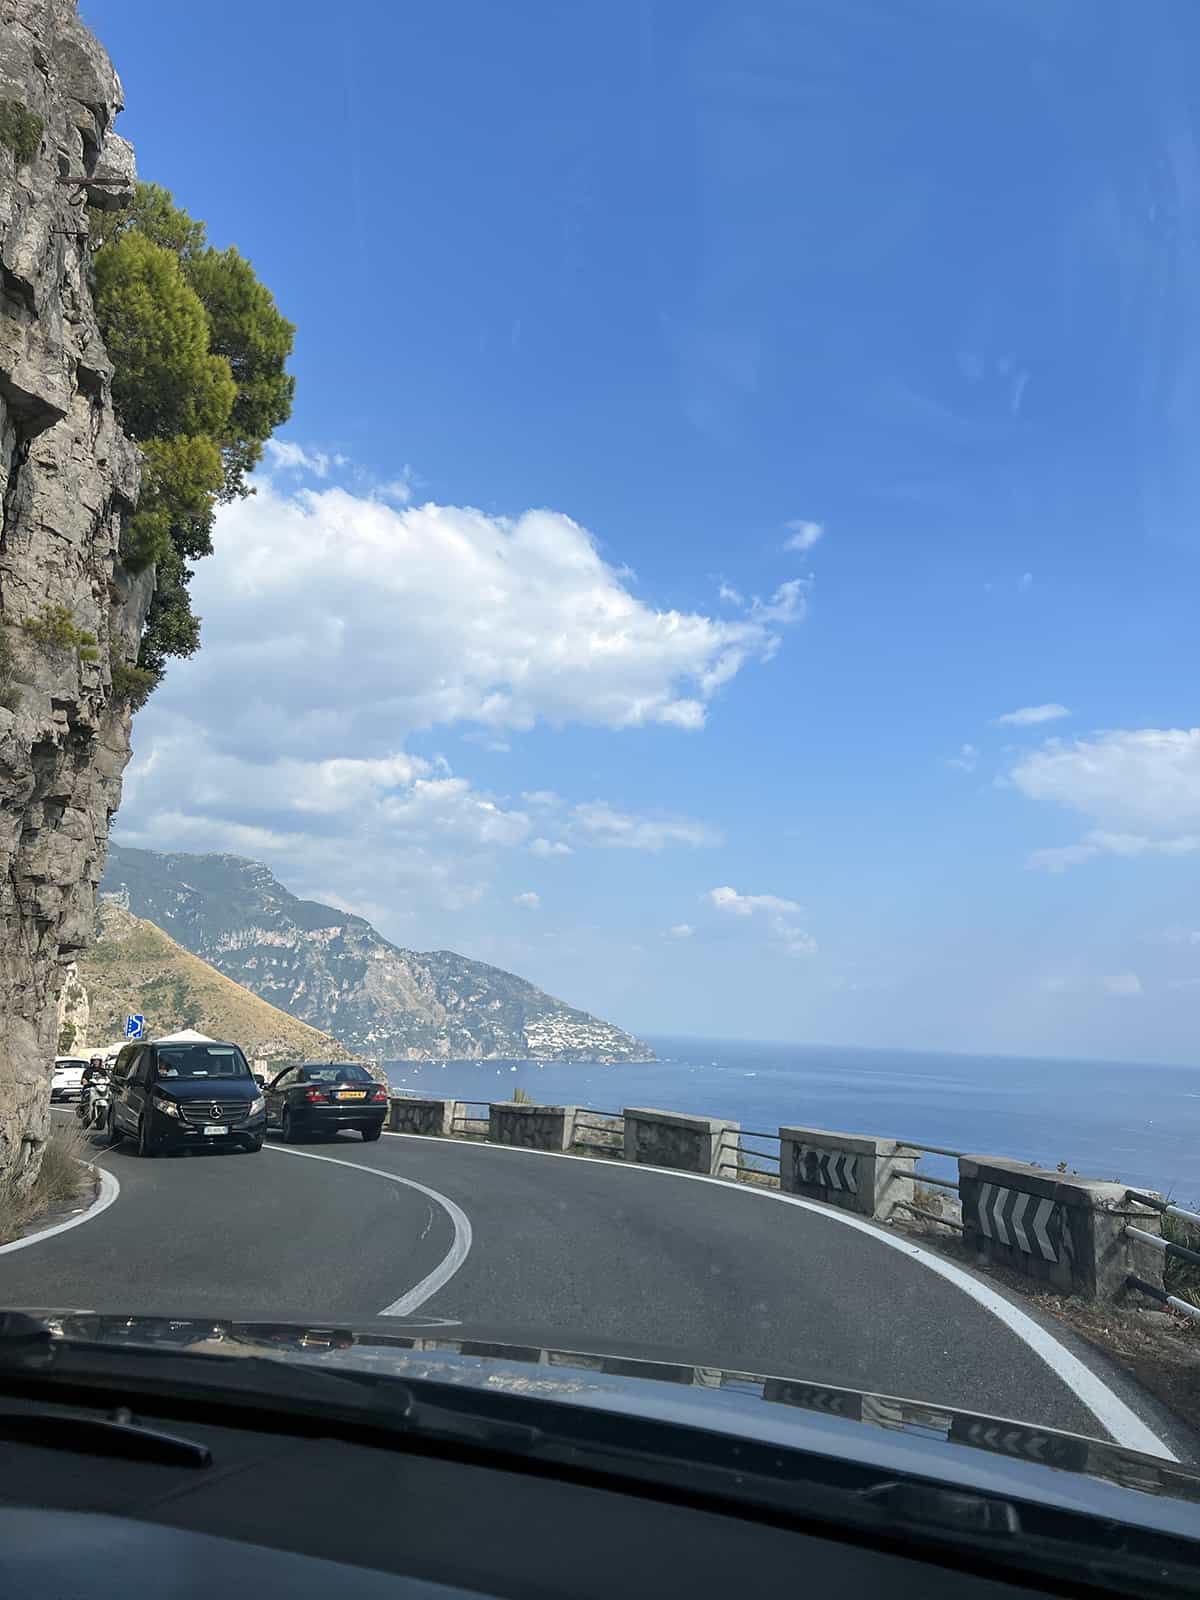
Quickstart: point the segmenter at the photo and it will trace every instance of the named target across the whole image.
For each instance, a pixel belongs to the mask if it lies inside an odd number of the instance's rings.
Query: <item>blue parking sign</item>
[[[137,1040],[142,1038],[144,1034],[145,1020],[143,1014],[131,1014],[127,1016],[125,1028],[125,1038],[132,1040]]]

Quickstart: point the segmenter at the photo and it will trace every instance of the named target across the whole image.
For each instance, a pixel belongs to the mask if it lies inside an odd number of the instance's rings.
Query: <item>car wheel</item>
[[[155,1156],[157,1152],[148,1139],[147,1130],[147,1120],[144,1115],[138,1118],[137,1149],[138,1157],[147,1158]]]
[[[299,1135],[295,1129],[289,1108],[285,1106],[283,1110],[280,1124],[283,1141],[289,1144],[298,1143]]]
[[[243,1153],[252,1153],[260,1151],[263,1146],[263,1135],[258,1135],[246,1141],[241,1147]]]
[[[364,1142],[372,1142],[376,1141],[380,1138],[382,1131],[382,1122],[372,1127],[362,1129],[362,1137]]]

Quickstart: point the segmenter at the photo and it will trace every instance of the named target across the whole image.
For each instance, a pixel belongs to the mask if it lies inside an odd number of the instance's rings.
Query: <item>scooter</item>
[[[104,1129],[107,1123],[110,1100],[110,1089],[108,1075],[103,1073],[96,1073],[89,1084],[85,1085],[76,1108],[76,1115],[81,1120],[84,1130],[98,1131]]]

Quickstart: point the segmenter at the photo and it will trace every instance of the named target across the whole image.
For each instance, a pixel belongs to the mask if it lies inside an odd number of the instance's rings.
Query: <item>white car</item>
[[[65,1056],[55,1057],[55,1063],[51,1086],[51,1103],[77,1100],[81,1097],[83,1072],[88,1064],[87,1059]]]

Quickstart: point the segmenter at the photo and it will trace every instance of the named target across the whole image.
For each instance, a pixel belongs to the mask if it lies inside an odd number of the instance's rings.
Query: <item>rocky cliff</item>
[[[48,1076],[56,1042],[58,996],[65,964],[88,937],[109,827],[129,752],[129,711],[112,693],[112,665],[134,659],[153,577],[127,581],[116,562],[121,520],[135,504],[139,485],[139,455],[117,425],[110,396],[111,369],[94,317],[88,279],[87,208],[124,204],[134,180],[132,151],[112,130],[122,102],[120,84],[105,53],[78,20],[72,0],[0,0],[0,1175],[21,1185],[35,1177],[48,1124]]]
[[[518,976],[448,951],[418,952],[395,947],[361,917],[292,894],[261,864],[231,855],[169,854],[112,846],[101,893],[166,930],[179,943],[272,1004],[341,1039],[368,1057],[387,1060],[511,1058],[613,1062],[653,1060],[650,1047],[625,1031],[559,1001]]]
[[[182,947],[152,923],[112,904],[101,904],[97,914],[95,939],[81,956],[63,993],[79,1016],[81,995],[87,1011],[86,1033],[76,1037],[70,1049],[81,1055],[121,1040],[129,1012],[143,1013],[149,1038],[190,1026],[212,1037],[239,1043],[251,1060],[261,1060],[277,1068],[290,1061],[355,1059],[339,1041],[269,1004]]]

